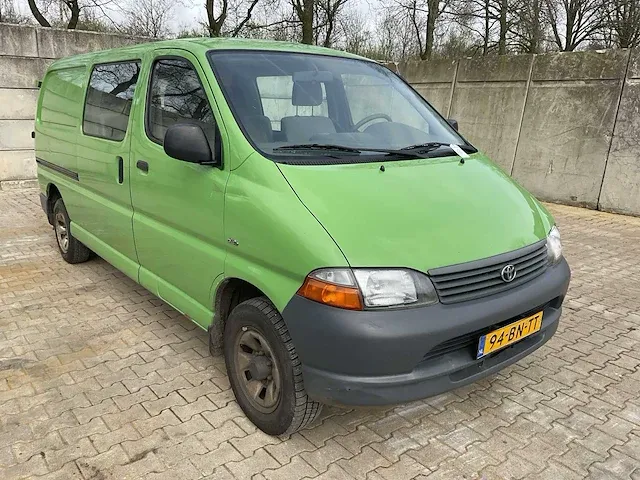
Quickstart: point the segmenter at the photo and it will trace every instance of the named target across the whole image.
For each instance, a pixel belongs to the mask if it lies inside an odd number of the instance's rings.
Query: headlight
[[[436,303],[438,298],[432,283],[426,275],[409,269],[361,269],[333,268],[316,270],[308,276],[298,293],[306,298],[337,307],[358,310],[365,308],[375,308],[424,305]]]
[[[547,248],[548,260],[550,264],[555,265],[561,260],[562,256],[562,248],[560,232],[556,226],[554,226],[549,233],[547,240]]]
[[[399,269],[355,269],[354,273],[365,303],[365,307],[386,307],[406,305],[423,305],[437,302],[437,296],[431,281],[424,275],[411,270]]]

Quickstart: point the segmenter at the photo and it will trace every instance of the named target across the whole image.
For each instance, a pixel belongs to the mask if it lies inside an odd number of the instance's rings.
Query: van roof
[[[254,50],[317,54],[327,55],[365,60],[371,60],[360,56],[346,52],[323,47],[302,44],[298,43],[269,40],[230,38],[212,38],[202,37],[196,38],[174,39],[145,43],[65,57],[54,62],[50,68],[62,68],[91,63],[104,62],[123,60],[127,57],[133,58],[137,55],[141,55],[152,49],[163,48],[178,48],[194,53],[202,53],[212,50]]]

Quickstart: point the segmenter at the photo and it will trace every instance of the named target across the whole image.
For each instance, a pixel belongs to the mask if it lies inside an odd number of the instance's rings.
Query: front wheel
[[[223,337],[225,362],[231,385],[238,403],[248,418],[259,428],[267,434],[276,435],[293,433],[314,421],[320,413],[322,405],[309,399],[304,388],[300,363],[287,328],[280,314],[265,296],[245,301],[233,309],[226,323]]]

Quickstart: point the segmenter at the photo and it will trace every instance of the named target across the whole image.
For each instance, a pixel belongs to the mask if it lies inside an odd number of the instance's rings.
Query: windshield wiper
[[[443,142],[430,142],[426,143],[407,146],[399,149],[403,151],[407,151],[428,152],[443,147],[451,147],[452,144]],[[468,153],[475,153],[478,151],[476,149],[468,145],[455,145],[464,151]]]
[[[354,153],[358,154],[362,152],[360,149],[344,146],[329,144],[325,144],[311,143],[309,144],[301,144],[287,145],[279,147],[273,149],[273,151],[302,150],[322,150],[341,151],[349,153]]]
[[[308,144],[303,144],[289,145],[273,148],[273,152],[282,151],[309,150],[322,150],[336,152],[343,152],[347,153],[360,154],[363,152],[375,152],[384,153],[388,155],[398,155],[409,158],[421,158],[419,154],[407,151],[403,149],[399,150],[393,149],[378,148],[352,147],[330,144],[325,144],[312,143]]]

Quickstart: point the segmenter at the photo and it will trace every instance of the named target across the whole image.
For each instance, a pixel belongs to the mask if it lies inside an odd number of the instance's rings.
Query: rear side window
[[[83,100],[83,86],[86,80],[86,67],[74,67],[72,68],[57,70],[53,70],[48,73],[42,86],[43,92],[43,98],[41,104],[40,121],[70,127],[76,127],[80,124],[81,118],[81,107]]]
[[[83,132],[87,135],[118,141],[123,140],[126,133],[132,102],[141,67],[140,62],[122,62],[118,63],[96,65],[92,72],[86,97],[83,127]]]
[[[200,123],[205,132],[210,132],[215,123],[211,107],[196,71],[191,63],[185,59],[170,58],[172,59],[162,59],[156,62],[153,69],[151,81],[150,95],[148,100],[147,121],[148,134],[155,142],[162,143],[167,129],[175,123],[187,121]]]

